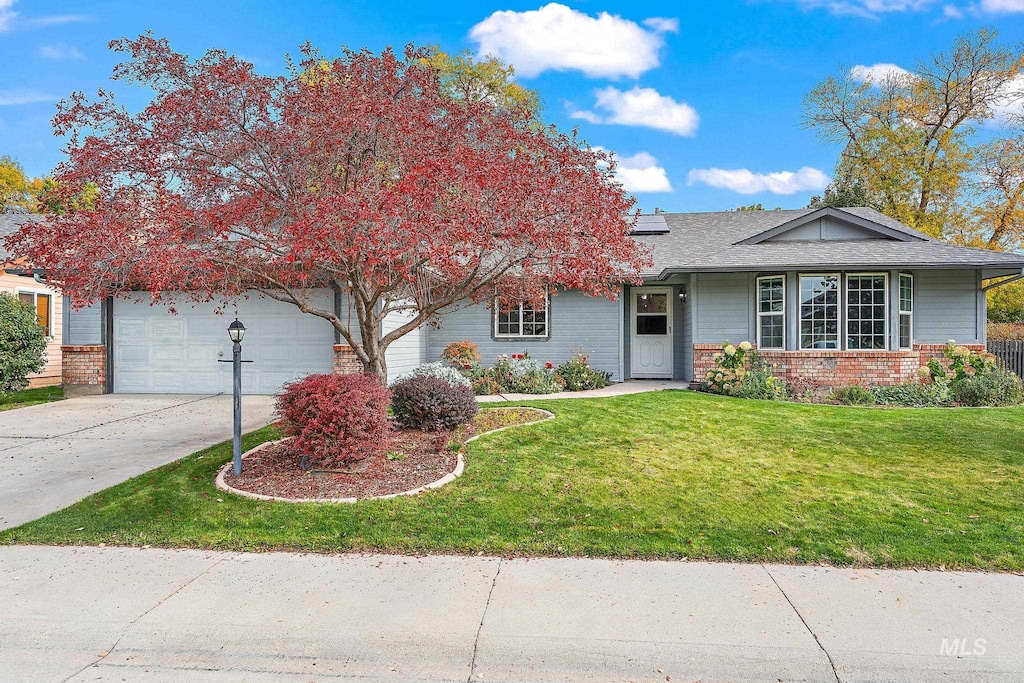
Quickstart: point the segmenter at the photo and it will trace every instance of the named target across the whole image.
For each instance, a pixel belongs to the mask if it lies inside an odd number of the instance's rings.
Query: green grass
[[[35,388],[6,394],[0,394],[0,411],[8,410],[60,400],[64,398],[63,388],[58,385]]]
[[[490,435],[470,444],[466,474],[444,488],[416,497],[342,505],[298,505],[252,501],[218,491],[211,482],[218,467],[230,458],[230,443],[216,446],[92,496],[71,507],[0,535],[0,543],[91,544],[97,543],[253,550],[288,549],[321,552],[352,550],[642,557],[684,557],[728,560],[1023,570],[1024,560],[1024,409],[882,409],[756,402],[688,392],[661,392],[602,399],[531,402],[556,413],[558,419]],[[268,427],[246,436],[247,448],[277,435]]]

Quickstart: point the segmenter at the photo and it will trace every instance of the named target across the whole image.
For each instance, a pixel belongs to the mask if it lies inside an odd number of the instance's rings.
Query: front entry
[[[672,305],[672,291],[670,287],[646,287],[631,289],[631,378],[673,378]]]

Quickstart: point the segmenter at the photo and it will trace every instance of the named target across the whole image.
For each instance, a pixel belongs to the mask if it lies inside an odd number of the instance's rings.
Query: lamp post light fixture
[[[228,326],[228,333],[233,345],[232,365],[233,369],[233,472],[236,477],[240,475],[242,470],[241,444],[241,344],[246,328],[237,318]]]

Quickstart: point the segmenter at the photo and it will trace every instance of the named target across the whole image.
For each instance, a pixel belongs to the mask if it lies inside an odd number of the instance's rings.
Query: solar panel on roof
[[[671,231],[663,215],[655,214],[637,216],[633,234],[663,234]]]

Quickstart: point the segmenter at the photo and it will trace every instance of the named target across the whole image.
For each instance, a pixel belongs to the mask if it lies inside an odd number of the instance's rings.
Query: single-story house
[[[60,384],[62,379],[62,356],[61,349],[63,329],[63,299],[60,292],[25,269],[17,256],[5,252],[2,240],[20,229],[22,225],[40,220],[41,216],[22,214],[0,214],[0,291],[16,296],[36,310],[38,323],[47,334],[46,365],[40,373],[29,375],[30,387]]]
[[[940,242],[868,208],[657,214],[640,219],[634,239],[652,249],[654,265],[643,274],[643,286],[626,285],[616,302],[567,290],[554,292],[544,307],[522,306],[503,314],[483,304],[465,306],[404,337],[387,351],[390,377],[437,358],[449,342],[467,339],[478,343],[486,364],[500,355],[527,351],[534,359],[559,363],[583,351],[595,367],[609,371],[616,382],[640,377],[700,381],[724,342],[750,341],[789,381],[808,386],[892,383],[911,378],[928,358],[939,355],[948,339],[980,349],[986,344],[986,284],[998,284],[1024,275],[1024,255],[959,247]],[[176,316],[141,293],[70,313],[65,330],[65,354],[79,359],[65,370],[65,383],[90,391],[200,393],[231,391],[230,365],[216,361],[231,358],[226,317],[214,315],[214,306],[180,307]],[[244,367],[244,391],[272,394],[285,382],[308,373],[352,368],[352,349],[337,342],[331,326],[284,303],[253,297],[238,304],[239,317],[247,327],[243,355],[255,363]],[[332,294],[324,290],[322,305],[331,306]]]

